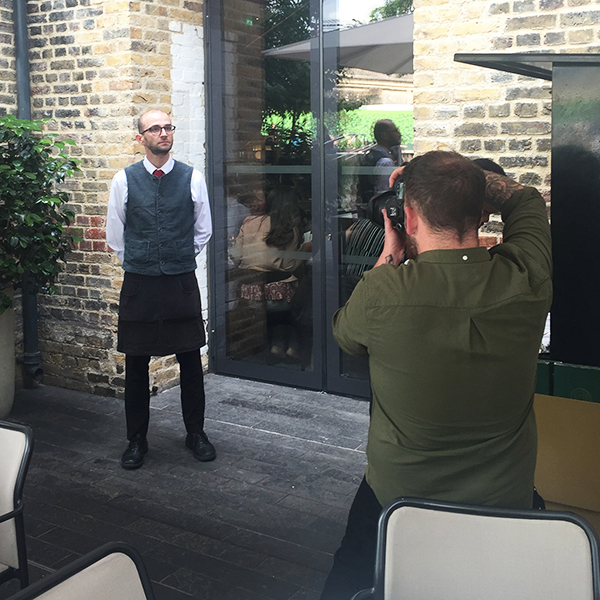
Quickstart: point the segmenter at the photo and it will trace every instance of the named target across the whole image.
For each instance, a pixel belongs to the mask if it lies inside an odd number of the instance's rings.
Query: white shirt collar
[[[160,169],[165,174],[169,173],[173,169],[174,165],[174,160],[170,154],[167,161]],[[157,168],[149,161],[147,157],[144,157],[143,162],[145,169],[152,175]]]

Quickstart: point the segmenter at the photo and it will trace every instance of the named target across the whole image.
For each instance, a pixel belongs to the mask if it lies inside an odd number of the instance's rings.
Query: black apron
[[[144,356],[162,356],[192,351],[201,348],[206,342],[204,327],[201,314],[201,300],[194,271],[178,275],[149,276],[125,272],[123,284],[120,297],[117,350],[126,354]]]

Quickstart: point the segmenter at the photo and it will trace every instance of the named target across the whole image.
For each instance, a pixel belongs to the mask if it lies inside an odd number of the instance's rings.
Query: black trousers
[[[137,436],[146,437],[149,423],[149,407],[150,401],[149,378],[149,366],[150,356],[139,356],[126,354],[125,389],[125,406],[128,441]],[[205,396],[200,350],[195,350],[188,352],[175,354],[180,366],[181,404],[184,423],[188,433],[199,433],[204,430]]]
[[[367,589],[373,587],[373,581],[377,541],[377,531],[378,521],[382,508],[372,489],[363,478],[350,509],[345,533],[340,546],[334,556],[333,566],[325,583],[321,596],[321,600],[350,600],[355,593],[363,589]]]

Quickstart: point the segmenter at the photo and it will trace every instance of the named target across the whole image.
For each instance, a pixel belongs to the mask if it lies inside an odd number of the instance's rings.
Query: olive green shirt
[[[382,265],[364,274],[347,304],[336,312],[333,321],[333,333],[342,350],[351,354],[368,353],[373,395],[373,406],[368,438],[366,479],[382,505],[399,496],[413,496],[503,507],[531,508],[537,441],[533,403],[539,347],[552,296],[550,231],[544,201],[535,188],[525,188],[514,193],[503,207],[504,243],[490,249],[484,248],[428,251],[400,266]]]

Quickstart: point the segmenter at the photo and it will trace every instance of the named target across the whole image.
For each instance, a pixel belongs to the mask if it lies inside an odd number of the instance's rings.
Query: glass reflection
[[[293,369],[312,369],[312,265],[311,156],[314,126],[310,106],[310,64],[306,61],[291,61],[266,54],[269,50],[308,39],[310,35],[310,2],[303,0],[279,0],[263,2],[236,2],[237,11],[225,15],[225,36],[231,55],[225,80],[226,144],[226,212],[228,249],[226,329],[226,355],[232,359]]]

